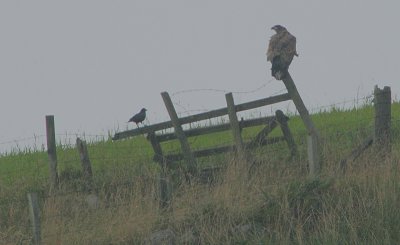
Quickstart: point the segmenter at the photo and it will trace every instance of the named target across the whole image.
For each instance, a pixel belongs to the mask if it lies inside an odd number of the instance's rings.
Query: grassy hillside
[[[26,197],[26,192],[35,191],[40,194],[42,237],[45,244],[140,244],[149,240],[154,232],[166,230],[174,234],[176,244],[400,244],[400,196],[400,139],[400,104],[396,103],[392,106],[393,149],[390,155],[383,157],[372,147],[354,162],[350,162],[347,172],[341,175],[337,170],[339,161],[373,132],[374,111],[371,106],[350,110],[331,110],[313,115],[313,119],[323,138],[321,145],[323,161],[321,178],[309,179],[307,175],[306,133],[299,117],[292,115],[289,124],[300,152],[296,159],[289,160],[289,150],[284,142],[254,150],[250,154],[261,163],[250,168],[243,162],[238,162],[231,153],[199,160],[199,167],[219,165],[224,169],[211,185],[198,184],[188,185],[182,181],[179,168],[170,171],[170,185],[173,192],[172,210],[163,213],[158,206],[158,165],[152,162],[153,153],[150,145],[143,136],[116,142],[107,139],[89,144],[88,148],[93,168],[96,191],[99,198],[96,208],[90,208],[82,183],[79,157],[75,149],[61,145],[57,147],[61,186],[56,196],[48,197],[48,161],[46,152],[27,152],[0,157],[0,244],[28,244],[31,237]],[[193,149],[233,143],[230,131],[191,139]],[[179,151],[179,143],[163,143],[163,149],[169,153]],[[243,135],[246,140],[252,139],[260,127],[245,129]],[[282,133],[276,128],[272,135],[277,136]]]

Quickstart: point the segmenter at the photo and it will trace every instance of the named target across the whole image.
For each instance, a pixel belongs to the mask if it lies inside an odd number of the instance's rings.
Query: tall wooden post
[[[241,132],[240,127],[237,116],[234,102],[233,98],[232,93],[229,93],[225,94],[227,105],[228,110],[228,114],[230,122],[232,132],[236,147],[237,152],[242,159],[245,159],[245,152],[243,141],[241,136]]]
[[[33,236],[33,244],[37,245],[41,244],[41,236],[40,219],[40,215],[39,217],[40,212],[37,193],[29,193],[27,194],[29,209],[30,219],[32,228]]]
[[[50,181],[50,193],[54,191],[57,188],[58,184],[57,162],[56,145],[55,135],[55,131],[54,116],[53,115],[47,115],[46,118],[46,127],[47,145],[47,149],[49,161]]]
[[[379,89],[378,86],[375,86],[374,91],[374,97],[375,119],[375,123],[374,140],[376,147],[380,150],[385,150],[390,151],[390,137],[391,131],[390,133],[391,121],[391,91],[390,87],[386,86],[382,89]]]
[[[92,191],[93,185],[93,176],[92,171],[91,164],[87,148],[86,142],[81,140],[82,139],[78,138],[76,140],[76,146],[81,160],[81,164],[82,168],[84,181],[86,185],[85,188],[87,188]]]
[[[319,134],[309,114],[309,113],[302,100],[295,85],[293,80],[287,70],[283,75],[282,80],[286,87],[288,92],[291,96],[292,100],[295,105],[306,128],[308,133],[307,141],[308,147],[309,170],[311,176],[315,176],[319,174],[320,170],[321,160],[319,147]]]
[[[178,117],[170,97],[168,93],[166,92],[162,92],[161,94],[166,107],[170,117],[175,130],[175,133],[177,137],[180,142],[184,157],[186,162],[187,162],[189,173],[193,176],[195,176],[197,172],[196,163],[195,159],[191,151],[190,146],[184,133]]]

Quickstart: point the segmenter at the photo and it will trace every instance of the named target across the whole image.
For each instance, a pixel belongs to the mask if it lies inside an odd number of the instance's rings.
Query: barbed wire
[[[369,101],[374,97],[372,93],[368,95],[360,98],[355,98],[320,106],[312,107],[308,110],[311,112],[318,112],[325,108],[335,108],[339,105],[343,105],[349,103],[353,103],[353,107],[358,105],[363,106],[362,102]],[[61,137],[82,137],[86,140],[91,140],[90,138],[96,138],[94,139],[99,138],[101,140],[105,139],[109,140],[112,136],[110,133],[106,134],[88,134],[80,132],[67,132],[65,133],[56,133],[56,136]],[[26,141],[38,141],[41,139],[45,139],[47,135],[35,135],[31,137],[18,138],[0,142],[0,146],[1,145],[17,144]],[[173,103],[185,110],[179,113],[184,114],[190,114],[194,112],[205,112],[211,110],[206,108],[200,109],[188,109],[180,103]],[[190,90],[185,90],[179,91],[173,94],[178,94],[186,92],[205,91],[228,92],[224,90],[212,89],[192,89]],[[270,81],[256,89],[248,91],[238,91],[233,93],[252,93],[259,90],[275,80],[270,79]],[[279,94],[287,89],[283,89],[275,93]],[[42,148],[42,145],[38,146]],[[16,148],[20,148],[17,145]]]
[[[346,120],[345,122],[335,123],[333,124],[341,124],[339,123],[345,124],[349,124],[360,123],[369,121],[372,123],[375,117],[375,116],[371,114],[371,116],[363,116],[362,119],[358,118],[355,118],[351,120]],[[71,143],[67,143],[63,144],[62,143],[57,145],[62,149],[70,149],[75,147],[75,144]],[[30,153],[38,151],[43,151],[46,149],[42,148],[41,149],[33,147],[32,148],[28,148],[28,150],[26,151],[21,151],[23,152]],[[115,147],[122,148],[128,148],[132,146],[123,146],[119,144],[116,144]],[[323,130],[325,128],[320,126],[319,125],[320,130]],[[73,159],[73,161],[79,160],[77,159]],[[139,147],[137,144],[135,147]],[[200,127],[201,127],[201,125],[197,125]],[[16,154],[19,152],[15,152]],[[367,99],[369,98],[364,98]],[[327,126],[330,127],[332,126]],[[95,143],[97,142],[92,142]],[[148,147],[143,147],[146,148]]]
[[[247,91],[230,91],[222,89],[205,88],[197,89],[190,89],[182,90],[175,92],[172,93],[171,96],[175,96],[180,94],[198,92],[211,92],[226,93],[243,94],[248,94],[257,92],[270,84],[276,80],[273,79],[271,79],[264,83],[260,86],[254,89]]]
[[[19,142],[34,140],[38,140],[39,138],[43,138],[47,136],[44,135],[37,135],[30,137],[18,138],[14,139],[1,142],[0,141],[0,145],[9,144]]]
[[[338,105],[344,105],[348,103],[353,103],[353,107],[358,106],[356,105],[363,106],[367,104],[360,104],[363,102],[372,102],[372,100],[374,96],[375,95],[371,94],[363,97],[359,98],[350,99],[339,102],[337,102],[330,104],[325,105],[316,107],[311,107],[310,111],[317,112],[324,108],[331,108],[340,109],[342,108],[337,108]],[[352,109],[351,107],[350,109]]]

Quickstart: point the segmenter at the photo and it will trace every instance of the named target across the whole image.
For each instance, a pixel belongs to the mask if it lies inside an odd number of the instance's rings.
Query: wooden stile
[[[173,127],[172,121],[167,121],[143,127],[122,132],[119,132],[114,135],[113,140],[120,140],[126,138],[135,136],[149,133]],[[285,101],[292,99],[289,94],[285,93],[280,95],[273,96],[241,104],[235,105],[235,111],[238,112],[255,108],[268,105]],[[226,115],[228,114],[227,108],[218,109],[202,113],[185,117],[179,118],[179,122],[181,125],[209,119]]]

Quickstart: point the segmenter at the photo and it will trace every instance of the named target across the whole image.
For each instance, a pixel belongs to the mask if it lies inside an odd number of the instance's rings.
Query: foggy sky
[[[273,32],[270,28],[276,24],[284,25],[296,37],[299,56],[295,58],[290,68],[291,74],[307,107],[311,110],[318,107],[369,95],[375,86],[391,86],[394,99],[400,94],[399,63],[400,48],[399,17],[400,2],[396,1],[244,1],[234,0],[177,1],[106,1],[102,0],[82,1],[0,1],[0,8],[0,99],[1,111],[0,134],[0,152],[11,144],[5,142],[45,134],[45,115],[55,115],[57,137],[63,134],[81,134],[106,135],[109,130],[126,129],[128,119],[143,107],[148,109],[147,125],[169,119],[160,95],[164,91],[169,92],[179,114],[184,115],[220,108],[226,105],[224,93],[232,91],[249,93],[234,93],[235,102],[240,103],[281,93],[284,88],[283,84],[270,76],[270,65],[266,60],[265,53],[269,39]],[[291,106],[288,101],[272,107],[285,110]],[[266,113],[273,110],[271,106],[254,113]]]

